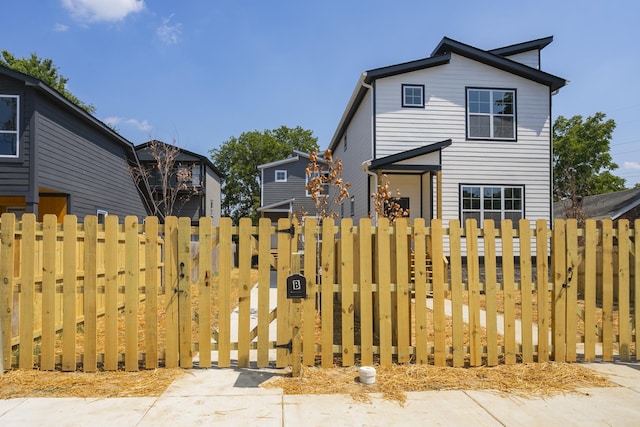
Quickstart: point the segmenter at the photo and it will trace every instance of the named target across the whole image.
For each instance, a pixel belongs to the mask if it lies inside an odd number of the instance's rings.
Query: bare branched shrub
[[[343,180],[342,173],[343,167],[341,159],[333,157],[330,150],[326,150],[323,155],[321,162],[317,148],[310,155],[310,162],[305,171],[308,178],[306,189],[315,204],[317,213],[322,218],[339,218],[339,213],[332,208],[339,205],[349,197],[349,188],[351,184]]]
[[[156,140],[151,140],[145,148],[146,153],[150,156],[152,160],[143,162],[138,165],[130,167],[130,172],[139,189],[150,205],[154,215],[163,220],[166,216],[177,215],[186,202],[199,193],[202,182],[194,182],[193,164],[179,162],[178,157],[180,153],[180,148],[174,144],[169,144]]]
[[[392,224],[396,219],[409,216],[409,209],[404,209],[400,204],[400,193],[399,189],[396,189],[395,196],[392,192],[390,183],[386,175],[382,175],[382,181],[378,184],[376,192],[371,194],[371,198],[373,202],[375,210],[379,217],[387,217]]]

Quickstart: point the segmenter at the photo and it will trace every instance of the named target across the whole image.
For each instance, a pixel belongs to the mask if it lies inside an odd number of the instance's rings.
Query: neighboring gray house
[[[81,222],[86,215],[117,215],[122,218],[127,215],[146,216],[148,212],[144,200],[140,195],[129,173],[129,167],[138,163],[133,145],[102,122],[75,105],[41,81],[16,71],[0,66],[0,212],[35,213],[40,222],[45,214],[57,214],[59,223],[66,214],[76,214]]]
[[[193,194],[185,201],[178,200],[174,206],[173,216],[190,217],[194,225],[198,223],[200,217],[211,217],[214,225],[218,225],[221,214],[221,187],[223,175],[213,164],[210,159],[204,156],[178,147],[179,151],[175,161],[176,168],[187,170],[191,178],[187,189],[181,192],[185,194]],[[149,141],[135,147],[141,165],[152,170],[156,160],[149,152],[149,146],[153,141]],[[157,194],[159,183],[153,174],[149,178],[149,184],[151,188],[151,194]],[[155,142],[162,144],[167,144],[160,141]]]
[[[257,166],[261,173],[261,204],[258,209],[262,217],[269,218],[275,223],[279,218],[290,218],[301,213],[305,216],[315,216],[317,212],[315,204],[306,188],[307,182],[306,169],[310,162],[308,153],[294,150],[291,157]],[[317,163],[323,163],[320,158]]]
[[[360,77],[329,145],[334,155],[343,159],[343,179],[351,184],[350,193],[353,198],[344,209],[344,216],[366,217],[374,214],[369,195],[375,191],[384,174],[388,177],[392,188],[400,191],[411,218],[440,218],[444,220],[475,218],[481,223],[484,219],[552,219],[552,96],[568,82],[564,79],[541,71],[540,53],[553,39],[549,37],[491,50],[482,50],[445,37],[429,57],[366,71]]]

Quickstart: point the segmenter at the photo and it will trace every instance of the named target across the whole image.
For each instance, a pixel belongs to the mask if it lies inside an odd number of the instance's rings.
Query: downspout
[[[378,186],[378,177],[377,173],[372,172],[369,168],[373,159],[372,159],[364,161],[361,165],[361,169],[368,175],[373,177],[374,178],[375,188],[377,192]],[[378,214],[376,210],[374,208],[373,213],[374,224],[377,224]],[[370,206],[370,200],[368,203],[369,203]],[[370,199],[370,194],[369,197]]]

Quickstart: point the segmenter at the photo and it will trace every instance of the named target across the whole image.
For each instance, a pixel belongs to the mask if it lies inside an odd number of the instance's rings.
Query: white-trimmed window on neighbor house
[[[402,84],[402,106],[405,107],[416,108],[420,108],[424,107],[424,85],[406,84]]]
[[[276,170],[275,173],[275,182],[287,182],[287,171],[285,170]]]
[[[19,153],[19,125],[19,97],[11,95],[0,95],[0,157],[18,157]]]
[[[329,184],[325,182],[325,183],[322,184],[321,195],[328,195],[329,193]],[[305,176],[305,189],[306,189],[305,193],[306,197],[311,197],[311,194],[307,188],[309,183],[310,177],[306,175]],[[328,176],[328,171],[324,170],[320,172],[324,177]]]
[[[489,89],[467,88],[467,139],[476,139],[516,140],[516,91],[509,89]]]
[[[469,218],[476,219],[478,226],[482,226],[483,220],[493,219],[498,227],[500,222],[505,219],[511,219],[515,228],[520,219],[524,218],[524,188],[520,186],[478,185],[462,185],[460,194],[462,210],[461,211],[463,224]]]
[[[98,224],[105,224],[106,220],[106,218],[108,215],[108,211],[100,209],[97,209],[96,215],[97,213],[97,218]]]

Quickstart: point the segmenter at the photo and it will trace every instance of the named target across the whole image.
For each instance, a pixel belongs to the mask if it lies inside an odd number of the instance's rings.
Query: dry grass
[[[177,378],[185,373],[180,369],[158,369],[135,372],[125,372],[121,371],[88,373],[75,372],[67,373],[54,371],[20,370],[10,371],[0,376],[0,399],[28,397],[64,397],[97,398],[159,396]]]
[[[612,387],[617,386],[590,369],[575,364],[534,363],[530,364],[502,365],[494,367],[461,368],[437,367],[430,365],[408,365],[376,366],[376,383],[368,385],[360,384],[358,367],[342,368],[327,368],[305,367],[300,378],[284,377],[275,378],[262,385],[268,388],[282,388],[285,394],[350,394],[356,401],[369,401],[369,393],[382,393],[385,399],[396,401],[402,404],[406,401],[406,392],[444,390],[489,390],[522,397],[542,397],[565,393],[578,393],[580,389],[594,387]]]

